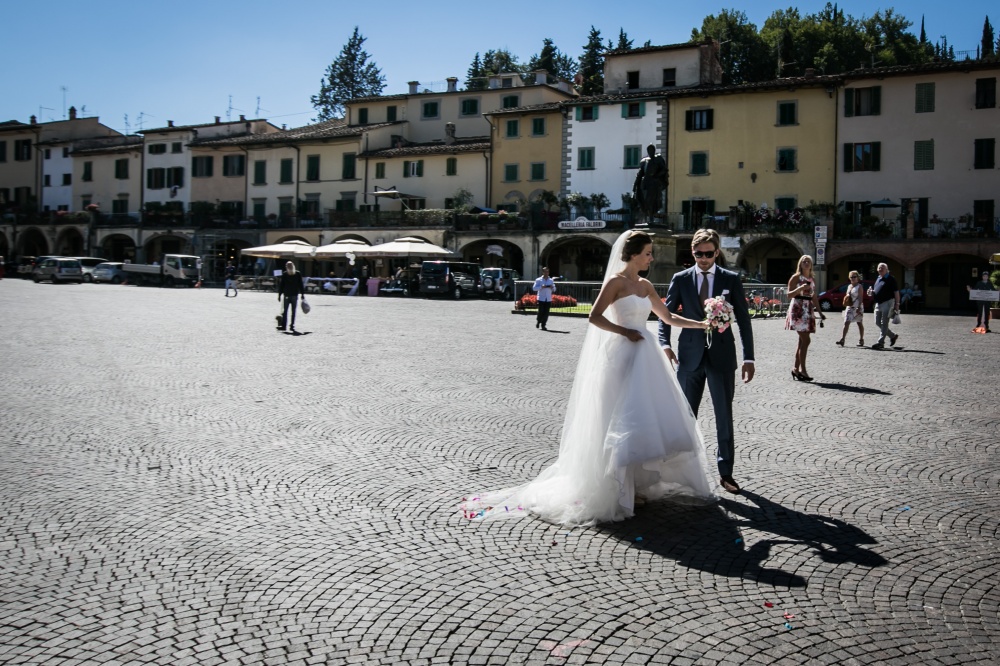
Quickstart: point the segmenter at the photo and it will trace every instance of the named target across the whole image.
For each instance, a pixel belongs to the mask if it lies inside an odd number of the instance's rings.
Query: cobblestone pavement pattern
[[[457,510],[463,494],[527,481],[555,458],[563,415],[586,320],[554,318],[547,334],[500,302],[316,297],[296,336],[275,333],[276,296],[246,291],[226,300],[220,291],[53,284],[0,281],[3,399],[0,411],[0,664],[505,664],[509,663],[748,664],[995,664],[1000,657],[998,379],[1000,335],[972,335],[972,318],[906,316],[896,351],[836,347],[837,319],[815,337],[809,365],[815,384],[790,380],[795,337],[777,321],[756,321],[758,378],[737,388],[737,476],[747,492],[704,509],[648,503],[634,520],[595,528],[566,530],[533,519],[471,524]],[[701,423],[714,453],[714,425],[707,405]]]

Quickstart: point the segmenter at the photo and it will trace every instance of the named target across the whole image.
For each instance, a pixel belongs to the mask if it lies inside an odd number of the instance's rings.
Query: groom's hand
[[[742,366],[742,376],[744,383],[749,383],[753,379],[755,368],[753,363],[744,363]]]
[[[664,351],[666,355],[672,366],[676,366],[678,363],[677,358],[672,349],[666,348]]]

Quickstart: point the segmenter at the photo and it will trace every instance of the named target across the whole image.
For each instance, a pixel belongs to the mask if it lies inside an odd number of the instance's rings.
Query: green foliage
[[[994,30],[989,20],[987,15],[984,22],[980,53],[981,57],[986,57],[994,55],[996,46]]]
[[[602,193],[592,193],[589,198],[590,203],[596,211],[600,214],[602,210],[610,206],[610,201],[606,195]]]
[[[603,71],[604,65],[603,46],[599,30],[591,26],[587,44],[583,46],[584,51],[579,57],[579,71],[582,81],[579,85],[579,93],[584,96],[601,94],[604,90],[604,82]]]
[[[723,73],[723,84],[741,84],[772,79],[777,68],[775,55],[769,51],[755,24],[750,23],[745,13],[738,10],[723,9],[718,15],[709,15],[704,19],[700,30],[692,30],[691,41],[702,42],[712,38],[720,43],[720,51],[719,58]]]
[[[344,116],[344,102],[361,97],[380,95],[384,87],[385,78],[374,62],[369,62],[370,55],[362,48],[366,40],[355,25],[354,32],[337,57],[327,69],[318,94],[311,97],[311,103],[318,112],[316,120],[323,121]]]
[[[455,211],[447,209],[420,209],[418,210],[404,210],[404,214],[405,224],[409,226],[436,226],[450,224]]]
[[[451,197],[453,202],[452,209],[457,212],[462,213],[467,212],[473,199],[473,195],[467,188],[459,188]]]
[[[576,71],[576,63],[570,56],[561,53],[550,38],[544,38],[541,52],[531,57],[526,70],[531,71],[543,69],[553,76],[571,81]]]
[[[479,52],[476,52],[473,60],[467,72],[465,83],[465,89],[470,91],[479,90],[483,90],[487,88],[487,81],[485,77],[483,66]]]

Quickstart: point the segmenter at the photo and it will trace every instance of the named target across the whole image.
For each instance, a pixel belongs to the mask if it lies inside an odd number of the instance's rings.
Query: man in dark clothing
[[[986,333],[991,332],[989,327],[990,315],[990,301],[974,301],[976,308],[977,318],[976,329],[984,327]],[[995,290],[989,279],[989,272],[983,271],[981,275],[981,280],[971,287],[967,287],[967,291],[976,290],[991,291]]]
[[[225,290],[226,288],[225,296],[229,297],[229,289],[232,288],[234,293],[234,298],[239,294],[236,285],[236,269],[231,260],[229,261],[225,269]]]
[[[874,307],[876,323],[880,330],[880,336],[877,342],[872,345],[872,349],[883,349],[886,337],[890,338],[890,345],[894,347],[899,336],[889,329],[889,324],[893,314],[899,310],[900,304],[900,294],[898,285],[894,277],[890,275],[887,264],[881,262],[877,268],[879,276],[874,285],[869,288],[869,295],[874,297],[875,303]]]
[[[291,307],[291,321],[290,330],[295,333],[295,321],[297,309],[297,297],[305,298],[305,294],[302,277],[297,272],[293,262],[288,261],[279,281],[278,298],[279,302],[284,298],[282,315],[278,316],[278,331],[285,331],[288,323],[288,312]]]

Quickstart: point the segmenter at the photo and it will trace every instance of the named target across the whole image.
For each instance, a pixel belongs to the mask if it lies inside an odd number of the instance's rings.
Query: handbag
[[[891,322],[893,325],[897,325],[901,324],[901,319],[898,311],[894,311],[893,318],[892,316]]]
[[[852,307],[853,303],[853,299],[849,293],[844,296],[842,304],[844,308]]]
[[[308,314],[311,310],[311,306],[305,298],[302,298],[301,303],[301,309],[304,314]]]

